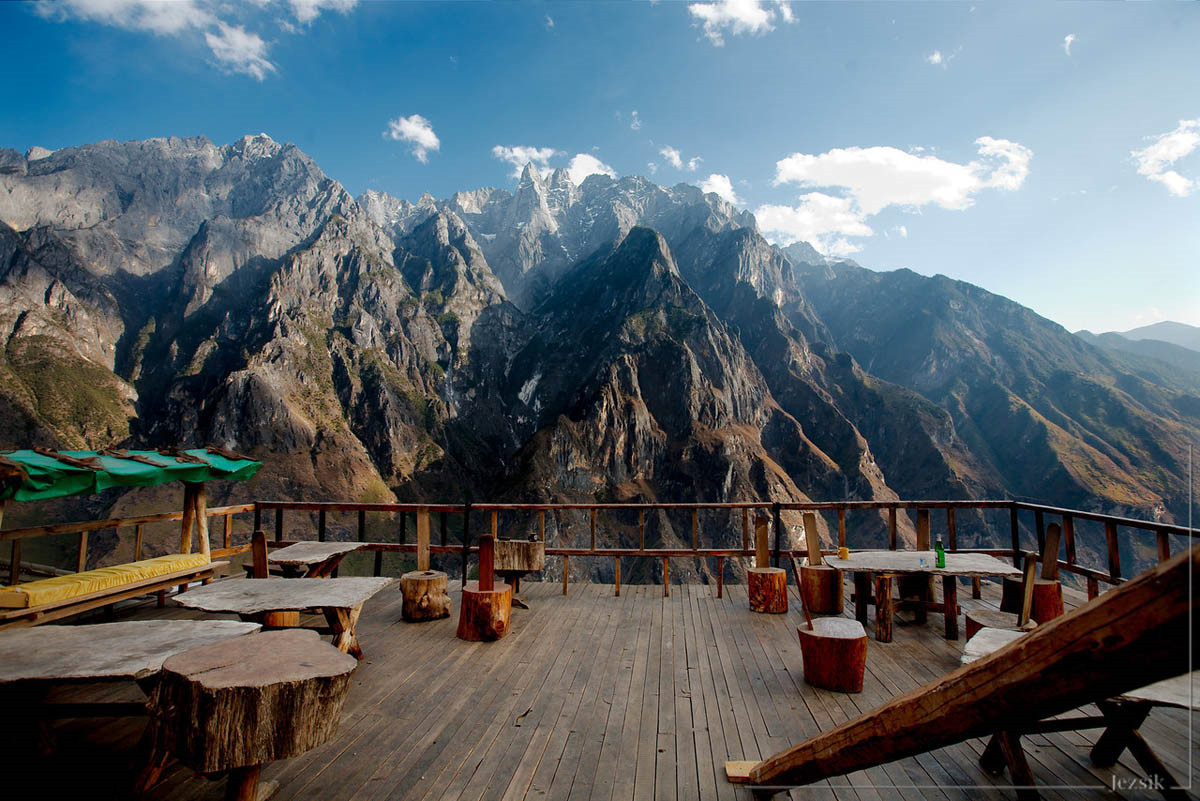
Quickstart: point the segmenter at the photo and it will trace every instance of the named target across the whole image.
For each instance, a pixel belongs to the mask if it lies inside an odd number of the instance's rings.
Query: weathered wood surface
[[[356,661],[319,640],[314,631],[293,630],[260,633],[176,654],[165,661],[149,705],[160,744],[192,769],[207,774],[264,764],[296,756],[329,740],[336,732]]]
[[[142,620],[74,626],[58,625],[0,631],[0,684],[24,681],[44,681],[137,680],[158,672],[166,658],[182,651],[251,634],[260,630],[260,624],[246,622],[201,620]]]
[[[395,578],[352,577],[332,579],[233,579],[194,589],[174,599],[179,605],[211,613],[258,614],[277,611],[302,611],[327,607],[346,608],[359,607],[378,592],[396,582]]]
[[[1160,680],[1186,671],[1194,655],[1191,643],[1198,642],[1190,613],[1196,608],[1189,589],[1200,570],[1200,546],[1196,546],[1069,614],[1048,623],[1007,646],[861,716],[763,760],[750,773],[749,782],[762,785],[799,785],[859,770],[996,731],[1019,730],[1021,726],[1132,690],[1147,680]]]
[[[308,567],[321,564],[332,558],[344,556],[362,548],[366,543],[354,542],[301,542],[272,551],[267,558],[270,563],[289,566],[302,567]]]
[[[721,600],[711,585],[678,585],[665,602],[658,586],[624,583],[618,598],[610,585],[574,583],[565,599],[557,582],[525,582],[532,609],[519,615],[508,637],[485,646],[455,639],[456,618],[403,626],[400,591],[380,593],[364,606],[358,628],[368,643],[368,656],[355,672],[339,732],[331,741],[305,754],[264,767],[262,781],[279,781],[277,801],[383,800],[387,798],[519,801],[712,798],[718,801],[748,801],[749,793],[725,782],[723,761],[730,758],[753,762],[956,669],[963,647],[928,627],[898,627],[890,645],[870,641],[863,693],[854,695],[831,693],[805,683],[796,626],[803,624],[794,585],[789,615],[753,615],[747,611],[746,585],[730,581]],[[847,801],[969,801],[1015,798],[1008,777],[996,778],[978,766],[986,740],[968,741],[817,784],[793,797]],[[58,721],[59,754],[33,769],[0,752],[0,769],[12,786],[34,781],[43,798],[127,798],[128,763],[145,723],[131,719]],[[1098,730],[1041,735],[1027,751],[1045,801],[1154,801],[1154,793],[1110,789],[1113,777],[1129,780],[1145,773],[1128,752],[1112,770],[1093,768],[1087,757]],[[1147,741],[1180,780],[1190,777],[1187,711],[1159,707],[1140,730]],[[223,790],[174,761],[143,801],[215,801]],[[173,605],[161,610],[149,603],[123,612],[140,616],[194,617],[202,614]],[[978,603],[962,592],[964,608],[997,604],[999,587],[984,581]],[[71,700],[118,687],[72,689]],[[1067,604],[1071,609],[1085,597],[1067,585]],[[451,598],[458,604],[458,580],[452,575]],[[1193,725],[1193,742],[1200,742],[1200,715]],[[1059,789],[1056,785],[1091,786],[1094,790]]]
[[[1028,633],[1009,629],[995,628],[982,628],[965,642],[961,660],[962,664],[967,664],[988,655]]]
[[[1065,613],[1062,591],[1062,587],[1059,581],[1055,580],[1037,579],[1033,585],[1032,596],[1031,615],[1032,619],[1039,623],[1044,623]]]
[[[813,686],[838,692],[857,693],[862,691],[868,647],[868,641],[864,628],[856,621],[843,618],[816,618],[811,632],[805,624],[797,628],[801,649],[805,681]]]
[[[494,544],[494,566],[496,571],[526,571],[531,572],[543,570],[545,566],[545,541],[515,540],[496,540]]]
[[[406,573],[401,577],[401,590],[403,597],[402,617],[404,621],[414,622],[432,620],[448,617],[451,613],[451,600],[448,593],[448,576],[445,572],[425,570]]]
[[[817,614],[841,614],[844,606],[844,594],[842,577],[839,571],[827,565],[815,565],[800,565],[799,574],[801,589],[810,612]]]
[[[751,611],[763,613],[778,614],[787,613],[788,607],[786,573],[782,568],[762,567],[755,567],[747,570],[749,606]]]
[[[864,571],[895,574],[914,573],[926,573],[931,575],[980,577],[999,576],[1021,576],[1021,571],[1006,562],[986,554],[968,553],[946,553],[946,568],[936,568],[936,555],[934,551],[901,551],[879,550],[851,552],[848,560],[841,559],[835,555],[825,556],[824,563],[839,570],[848,571]]]
[[[1161,706],[1171,706],[1187,709],[1200,710],[1200,670],[1167,679],[1124,693],[1122,697],[1127,699],[1148,701]]]
[[[491,590],[480,589],[478,582],[469,582],[462,591],[457,637],[469,641],[493,641],[503,638],[509,633],[512,601],[512,587],[503,583],[495,584]]]

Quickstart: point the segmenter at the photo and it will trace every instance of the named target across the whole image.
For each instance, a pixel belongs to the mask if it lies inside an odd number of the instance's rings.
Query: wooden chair
[[[1015,613],[993,610],[970,610],[965,615],[966,637],[967,641],[982,628],[994,628],[1018,631],[1029,631],[1037,625],[1031,616],[1037,562],[1035,553],[1025,553],[1024,558],[1024,571],[1022,581],[1022,600],[1020,612]]]
[[[1062,587],[1058,579],[1058,557],[1061,529],[1058,524],[1050,524],[1046,530],[1041,558],[1041,570],[1040,577],[1034,581],[1032,608],[1031,613],[1032,619],[1038,623],[1045,623],[1065,613]]]
[[[806,512],[803,516],[805,535],[808,552],[808,564],[801,566],[798,578],[802,599],[812,613],[838,615],[842,613],[844,606],[844,593],[841,572],[823,563],[817,531],[816,517],[814,513]]]
[[[797,630],[800,643],[805,682],[813,686],[841,692],[856,693],[862,691],[868,643],[864,627],[856,620],[840,617],[821,617],[814,620],[810,614],[803,589],[800,596],[807,628],[800,626]],[[793,557],[793,567],[799,585],[800,567]]]

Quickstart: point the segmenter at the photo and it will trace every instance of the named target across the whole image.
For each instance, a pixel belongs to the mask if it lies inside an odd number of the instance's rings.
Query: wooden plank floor
[[[664,600],[661,586],[625,585],[619,598],[608,585],[573,584],[565,598],[558,583],[526,583],[522,590],[532,609],[513,609],[511,636],[495,643],[466,643],[454,638],[456,618],[414,625],[400,623],[400,593],[384,593],[367,604],[358,629],[366,656],[356,671],[339,733],[323,747],[265,769],[264,777],[281,783],[276,799],[321,801],[583,799],[749,799],[749,791],[726,783],[722,764],[728,759],[759,759],[868,710],[956,668],[963,643],[944,640],[942,616],[931,614],[927,626],[897,624],[893,643],[870,642],[864,692],[853,696],[817,690],[804,683],[795,628],[802,618],[793,588],[792,609],[786,616],[750,614],[744,586],[727,586],[722,600],[711,586],[675,586]],[[141,723],[128,719],[65,721],[55,725],[60,749],[54,757],[1,765],[7,788],[33,788],[44,797],[122,798]],[[984,742],[971,741],[795,790],[791,796],[877,800],[1011,798],[1017,794],[977,766]],[[1025,738],[1029,758],[1044,798],[1160,798],[1152,790],[1112,791],[1113,776],[1127,783],[1141,774],[1128,753],[1114,771],[1094,769],[1086,756],[1098,733],[1094,730]],[[1186,782],[1198,737],[1188,737],[1188,715],[1158,708],[1141,731],[1177,778]],[[207,781],[176,765],[146,798],[198,801],[223,797],[224,781]],[[179,607],[161,611],[145,604],[121,611],[120,617],[195,617]],[[969,584],[959,590],[962,606],[995,605],[997,586],[985,584],[985,601],[971,601]],[[93,692],[111,700],[130,688],[107,688]],[[1080,602],[1080,595],[1068,591],[1068,605]]]

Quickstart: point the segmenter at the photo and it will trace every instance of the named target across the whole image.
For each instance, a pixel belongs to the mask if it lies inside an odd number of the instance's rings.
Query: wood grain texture
[[[326,607],[358,607],[380,591],[396,582],[394,578],[353,577],[355,578],[320,579],[299,578],[295,579],[229,580],[194,589],[174,599],[182,606],[214,613],[255,614],[277,611],[301,611]]]
[[[460,604],[460,614],[456,636],[460,639],[471,641],[493,641],[503,638],[509,633],[512,601],[512,589],[510,585],[502,583],[496,584],[492,590],[481,590],[477,582],[470,582],[463,588]]]
[[[416,622],[440,619],[451,615],[451,601],[448,591],[448,575],[440,571],[412,571],[401,576],[401,591],[403,595],[402,619],[408,622]]]
[[[788,607],[786,573],[782,568],[764,567],[755,567],[747,570],[749,605],[751,611],[763,613],[778,614],[787,613]]]

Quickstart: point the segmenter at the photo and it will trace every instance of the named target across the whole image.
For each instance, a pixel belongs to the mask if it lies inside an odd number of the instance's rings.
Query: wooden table
[[[301,542],[274,551],[268,557],[268,563],[280,565],[287,577],[302,576],[309,578],[324,578],[332,575],[346,555],[361,549],[365,543],[353,542]]]
[[[895,606],[892,596],[892,578],[896,576],[915,575],[941,576],[943,581],[943,601],[939,604],[922,600],[917,619],[923,620],[926,609],[943,612],[945,619],[945,635],[947,639],[958,640],[957,581],[959,577],[1021,576],[1021,571],[1004,561],[984,554],[946,552],[946,567],[937,568],[935,551],[907,551],[873,550],[851,552],[848,559],[841,559],[836,556],[825,557],[825,563],[840,571],[847,571],[854,574],[856,598],[856,618],[865,625],[867,621],[867,608],[874,580],[876,611],[876,640],[889,643],[892,639],[892,622]]]
[[[1020,737],[1026,735],[1105,728],[1089,753],[1091,762],[1098,767],[1111,767],[1128,748],[1148,777],[1159,777],[1163,797],[1182,800],[1189,797],[1179,787],[1178,782],[1148,745],[1138,730],[1155,706],[1200,710],[1200,670],[1151,684],[1097,703],[1101,715],[1050,719],[1011,731],[999,732],[992,737],[980,760],[985,768],[996,775],[1008,766],[1015,783],[1032,785],[1032,776],[1020,746]],[[983,657],[1024,636],[1024,632],[984,628],[967,642],[962,658],[963,665]],[[1004,753],[1007,736],[1010,754]],[[1031,799],[1035,793],[1026,792]]]
[[[15,725],[6,727],[8,734],[19,734],[22,720],[38,738],[37,746],[44,752],[53,751],[53,738],[45,722],[52,718],[133,716],[146,714],[143,702],[107,703],[46,703],[46,698],[53,689],[65,685],[105,682],[135,681],[144,694],[150,693],[164,661],[172,655],[203,645],[226,641],[260,631],[260,624],[230,621],[153,620],[84,625],[51,625],[0,631],[0,708]]]
[[[241,579],[225,580],[175,596],[174,600],[183,606],[207,612],[237,614],[245,620],[263,621],[267,614],[286,611],[323,613],[333,634],[333,644],[341,651],[362,659],[362,653],[354,630],[364,603],[378,592],[396,582],[394,578],[354,578]]]

